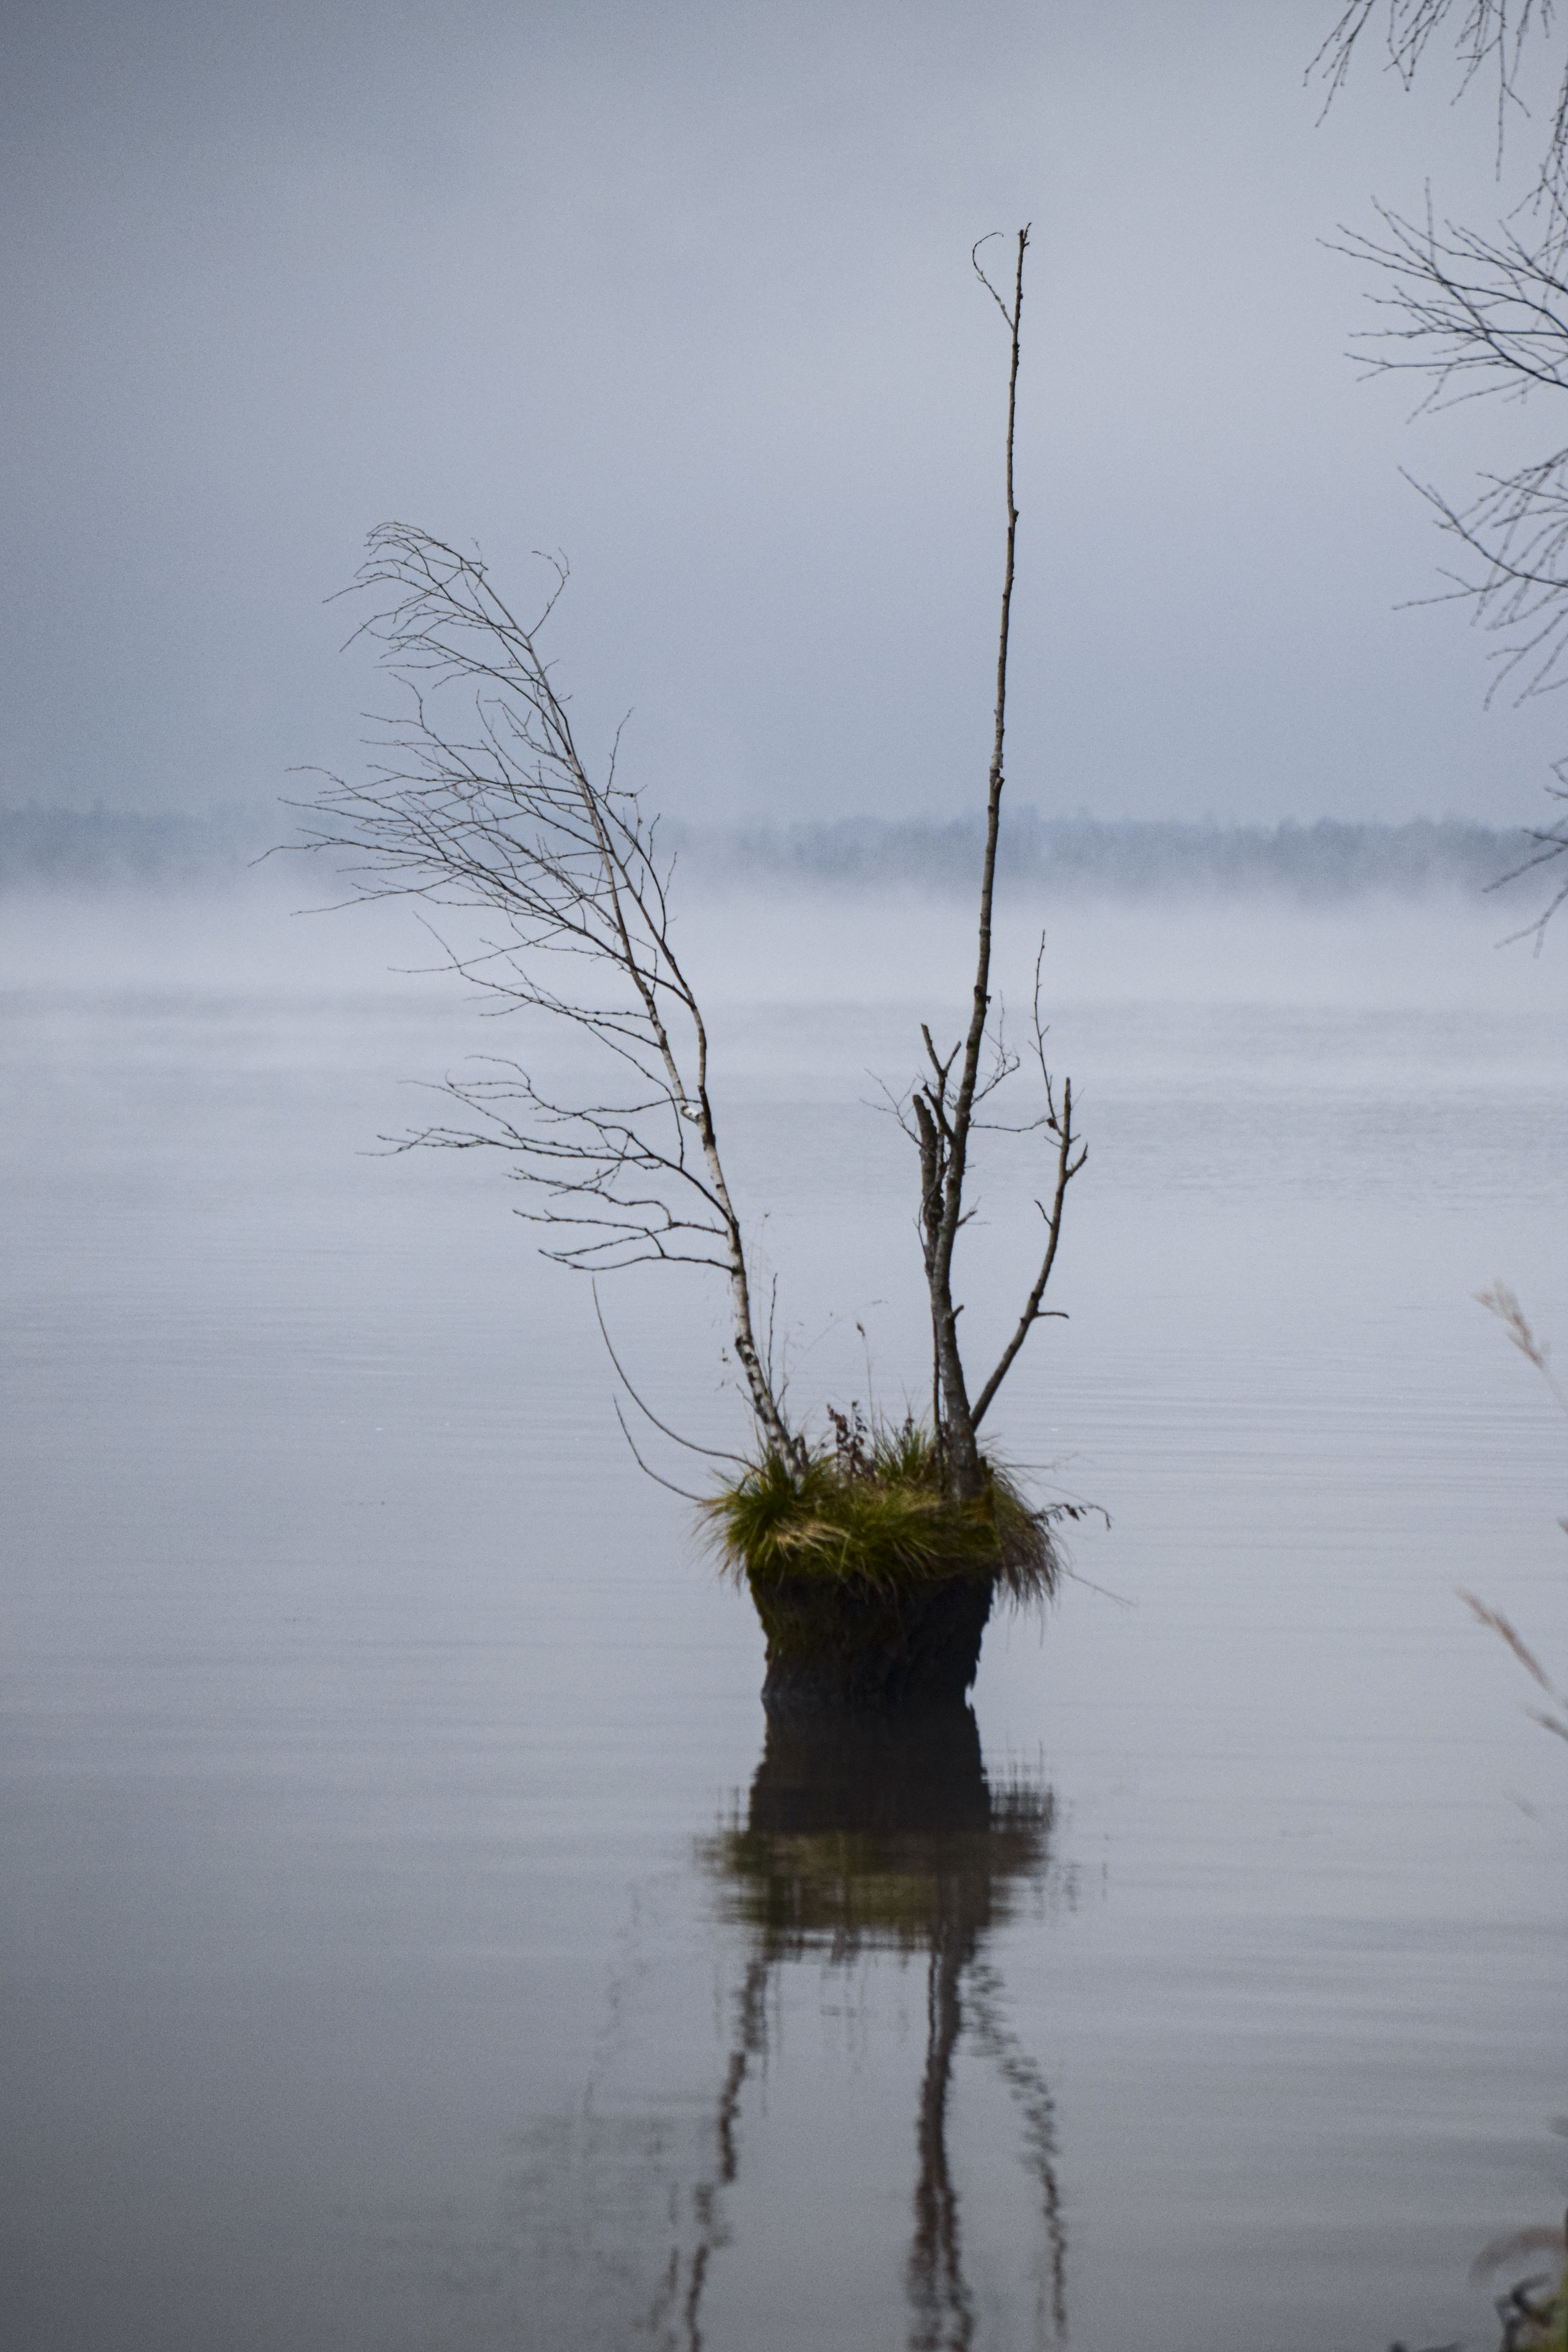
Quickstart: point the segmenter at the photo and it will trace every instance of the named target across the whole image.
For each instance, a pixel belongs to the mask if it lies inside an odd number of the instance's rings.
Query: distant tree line
[[[1026,809],[1014,813],[1011,861],[998,881],[1002,898],[1141,898],[1173,892],[1271,892],[1310,904],[1378,893],[1414,898],[1436,890],[1479,896],[1520,862],[1524,835],[1457,819],[1418,819],[1397,824],[1323,820],[1264,826],[1201,822],[1047,818]],[[868,817],[772,828],[667,825],[664,837],[694,883],[863,891],[900,887],[941,892],[963,887],[980,854],[981,821],[895,822]],[[36,806],[0,812],[0,887],[162,885],[216,880],[238,871],[266,843],[262,828],[235,816],[86,811]]]
[[[96,809],[86,810],[35,804],[0,811],[0,887],[90,887],[177,884],[221,877],[236,871],[267,846],[267,834],[255,820],[247,824],[227,812],[200,817],[180,813],[145,814]]]
[[[1086,816],[1052,818],[1015,811],[1008,865],[998,884],[1003,898],[1142,898],[1166,893],[1268,891],[1312,904],[1377,892],[1413,898],[1435,889],[1480,895],[1520,861],[1523,835],[1459,820],[1415,820],[1399,824],[1331,821],[1264,826],[1185,821],[1107,821]],[[668,828],[668,837],[693,878],[855,890],[903,887],[939,890],[961,887],[979,851],[979,821],[897,823],[863,818],[774,829]]]

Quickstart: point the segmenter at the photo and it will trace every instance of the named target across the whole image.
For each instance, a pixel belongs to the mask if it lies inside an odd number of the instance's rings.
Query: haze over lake
[[[688,1507],[643,1477],[624,1446],[586,1287],[542,1261],[488,1157],[375,1156],[376,1139],[420,1118],[419,1081],[498,1044],[458,991],[388,971],[426,960],[421,935],[384,914],[291,920],[307,884],[266,868],[242,885],[23,890],[5,903],[6,1348],[5,2335],[39,2352],[274,2352],[665,2344],[756,2352],[815,2343],[1235,2352],[1492,2340],[1479,2249],[1563,2206],[1563,1769],[1518,1666],[1454,1596],[1481,1592],[1562,1672],[1567,1475],[1549,1398],[1470,1295],[1500,1276],[1562,1336],[1568,1093],[1562,949],[1496,950],[1510,910],[1468,894],[1107,893],[1046,907],[1052,1055],[1073,1076],[1089,1149],[1053,1295],[1072,1318],[1035,1335],[994,1436],[1042,1488],[1101,1504],[1049,1621],[994,1621],[973,1696],[980,1754],[944,1768],[951,1814],[836,1832],[864,1759],[804,1811],[798,1763],[764,1746],[758,1625],[700,1552]],[[717,1100],[795,1359],[796,1402],[919,1402],[927,1367],[908,1148],[871,1098],[911,1075],[920,1023],[962,1007],[967,910],[931,891],[783,886],[696,861],[685,922],[716,1013]],[[616,1349],[675,1427],[721,1445],[742,1432],[716,1289],[639,1274],[600,1287]],[[1040,1181],[1027,1140],[997,1139],[966,1261],[967,1315],[1000,1330],[1014,1313]],[[933,2015],[960,2014],[941,2161],[921,2131]],[[1022,1003],[1041,902],[1005,910],[1004,988]]]

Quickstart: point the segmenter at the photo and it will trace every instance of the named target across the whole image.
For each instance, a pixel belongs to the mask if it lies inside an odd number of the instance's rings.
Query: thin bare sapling
[[[1034,1326],[1050,1312],[1042,1304],[1057,1259],[1068,1186],[1084,1165],[1085,1152],[1073,1130],[1071,1078],[1064,1080],[1059,1101],[1047,1061],[1040,1010],[1041,958],[1037,958],[1033,1000],[1034,1046],[1043,1087],[1044,1108],[1031,1125],[1055,1139],[1050,1204],[1039,1203],[1046,1232],[1038,1270],[1016,1325],[979,1392],[972,1397],[957,1329],[962,1307],[953,1296],[954,1253],[968,1215],[970,1151],[980,1108],[1018,1067],[992,1025],[991,976],[994,909],[1004,787],[1008,666],[1019,513],[1016,500],[1015,459],[1025,264],[1030,236],[1027,226],[1017,236],[1011,305],[990,281],[974,249],[972,264],[1009,331],[1009,366],[1005,436],[1005,540],[974,978],[968,1026],[962,1043],[943,1055],[922,1025],[927,1068],[908,1097],[902,1120],[917,1147],[920,1165],[920,1230],[931,1318],[933,1422],[947,1488],[957,1500],[970,1500],[983,1490],[986,1473],[979,1445],[979,1429]],[[984,1066],[988,1036],[994,1045],[990,1067]]]

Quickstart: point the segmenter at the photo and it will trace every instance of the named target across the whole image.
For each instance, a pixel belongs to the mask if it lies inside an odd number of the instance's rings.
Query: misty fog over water
[[[1046,905],[1074,898],[1115,898],[1194,891],[1271,891],[1308,904],[1366,896],[1426,897],[1443,887],[1468,896],[1522,885],[1500,905],[1527,922],[1550,893],[1521,871],[1539,851],[1531,833],[1457,819],[1238,825],[1176,819],[1110,822],[1087,815],[1047,818],[1026,805],[1008,810],[1007,855],[997,881],[1003,895]],[[984,831],[978,817],[940,824],[860,817],[765,828],[663,824],[660,837],[689,879],[753,897],[792,890],[904,888],[968,896]],[[0,812],[0,890],[234,883],[289,830],[233,810],[195,815],[67,808],[33,803]]]
[[[1500,1276],[1562,1336],[1568,1094],[1562,946],[1497,950],[1509,909],[1448,874],[1431,891],[1122,890],[1044,908],[1052,1055],[1073,1076],[1091,1155],[1064,1240],[1056,1323],[1019,1365],[995,1442],[1043,1487],[1102,1504],[1049,1620],[994,1622],[974,1695],[978,1753],[951,1760],[952,1820],[861,1852],[802,1831],[758,1702],[762,1640],[749,1603],[718,1583],[684,1506],[630,1461],[585,1286],[542,1261],[488,1157],[376,1156],[464,1055],[523,1047],[418,965],[429,943],[395,908],[294,919],[317,877],[272,863],[236,882],[14,889],[5,903],[6,1327],[5,2324],[8,2342],[131,2352],[805,2344],[1234,2347],[1490,2342],[1496,2330],[1470,2260],[1499,2231],[1552,2220],[1563,2203],[1563,1769],[1516,1664],[1454,1597],[1477,1590],[1563,1667],[1564,1448],[1546,1395],[1470,1295]],[[799,1403],[901,1402],[926,1379],[911,1167],[874,1087],[908,1082],[921,1020],[956,1018],[966,985],[967,910],[931,888],[778,886],[693,858],[682,919],[714,1014],[716,1099],[763,1265],[777,1273]],[[641,1274],[600,1286],[615,1343],[675,1426],[722,1445],[742,1433],[715,1290]],[[1040,1179],[1026,1139],[994,1138],[964,1268],[969,1317],[1004,1328]],[[951,1979],[962,2013],[944,2144],[952,2243],[932,2251],[930,2149],[917,2131],[930,2002]],[[1023,1004],[1042,905],[1022,893],[1002,919],[1003,992]]]

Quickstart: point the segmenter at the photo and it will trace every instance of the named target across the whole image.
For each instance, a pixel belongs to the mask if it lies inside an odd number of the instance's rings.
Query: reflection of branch
[[[992,1968],[977,1961],[971,1978],[971,2010],[977,2045],[996,2063],[1001,2076],[1022,2109],[1032,2165],[1040,2183],[1050,2266],[1050,2315],[1053,2331],[1058,2338],[1066,2334],[1066,2234],[1056,2168],[1056,2115],[1054,2099],[1044,2075],[998,2015],[1001,1983]]]
[[[718,2162],[716,2176],[693,2189],[692,2204],[698,2232],[683,2309],[686,2352],[701,2352],[700,2305],[711,2256],[726,2241],[727,2233],[718,2207],[719,2192],[733,2183],[738,2170],[737,2123],[740,2099],[751,2058],[765,2051],[765,2000],[769,1966],[763,1958],[751,1961],[738,2000],[739,2037],[731,2053],[720,2101],[716,2126]]]
[[[952,2181],[946,2143],[947,2115],[954,2051],[963,2025],[959,1980],[974,1945],[972,1932],[950,1918],[934,1927],[928,1973],[928,2041],[917,2129],[920,2170],[915,2197],[916,2229],[907,2273],[915,2317],[909,2341],[910,2352],[964,2352],[973,2339],[973,2301],[963,2276],[958,2221],[958,2196]]]

